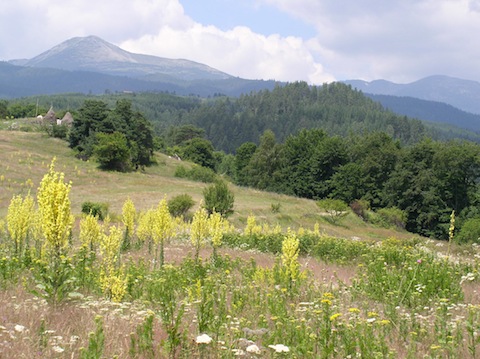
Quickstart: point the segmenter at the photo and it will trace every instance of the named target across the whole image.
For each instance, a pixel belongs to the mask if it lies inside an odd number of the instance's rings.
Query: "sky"
[[[444,75],[476,81],[480,81],[480,0],[100,0],[10,0],[0,6],[0,61],[23,58],[31,58],[72,37],[95,35],[128,51],[170,58],[181,58],[203,63],[232,75],[244,78],[286,81],[304,81],[314,84],[351,79],[362,79],[368,81],[383,79],[399,83],[412,82],[431,75]]]

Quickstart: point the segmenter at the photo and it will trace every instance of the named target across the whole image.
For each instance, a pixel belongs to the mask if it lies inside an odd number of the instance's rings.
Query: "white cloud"
[[[323,62],[326,70],[335,74],[338,79],[361,77],[367,79],[384,78],[401,81],[410,81],[436,73],[480,80],[480,69],[475,61],[480,55],[480,49],[476,35],[480,30],[480,0],[357,0],[346,3],[332,0],[298,0],[294,2],[286,0],[258,0],[276,7],[294,16],[310,23],[317,29],[316,41],[329,51]]]
[[[145,35],[137,39],[132,39],[121,43],[121,47],[133,52],[146,53],[169,58],[184,58],[207,64],[220,70],[239,77],[254,79],[273,79],[285,81],[292,81],[303,80],[312,83],[320,83],[333,80],[333,76],[325,73],[320,63],[316,62],[311,53],[306,41],[298,37],[282,37],[278,35],[266,36],[252,32],[249,28],[239,26],[227,31],[223,31],[213,26],[204,26],[198,23],[194,23],[182,29],[174,29],[169,26],[163,26],[155,35]]]
[[[432,74],[442,74],[461,77],[480,81],[480,70],[477,60],[480,56],[477,35],[480,31],[480,0],[359,0],[344,2],[333,0],[255,0],[259,6],[273,6],[299,20],[312,25],[316,30],[316,35],[309,39],[291,36],[263,35],[243,26],[239,26],[225,30],[199,23],[185,14],[180,0],[135,0],[119,2],[115,0],[17,0],[5,2],[0,8],[0,60],[34,56],[74,36],[97,35],[130,51],[172,58],[184,58],[204,63],[239,77],[285,80],[305,80],[311,83],[320,83],[337,79],[362,78],[369,80],[381,78],[402,82],[412,81]]]
[[[263,79],[273,79],[286,81],[305,80],[315,84],[334,79],[332,75],[325,74],[320,63],[314,59],[306,41],[297,37],[283,37],[276,35],[267,36],[253,32],[249,28],[241,26],[225,31],[213,26],[205,26],[186,16],[179,0],[136,0],[119,2],[115,0],[18,0],[0,8],[0,41],[4,45],[0,52],[0,59],[9,59],[23,57],[32,57],[72,37],[78,36],[97,35],[130,51],[172,58],[184,58],[204,63],[233,75],[246,78]],[[11,29],[15,29],[13,35]]]
[[[100,1],[88,0],[17,0],[8,2],[10,5],[0,7],[0,38],[3,48],[0,57],[8,59],[7,55],[32,57],[71,37],[79,36],[96,35],[112,42],[119,42],[129,38],[139,37],[146,33],[154,33],[159,27],[167,25],[177,28],[188,26],[191,20],[183,15],[183,9],[177,0],[133,0],[129,1],[105,0]]]

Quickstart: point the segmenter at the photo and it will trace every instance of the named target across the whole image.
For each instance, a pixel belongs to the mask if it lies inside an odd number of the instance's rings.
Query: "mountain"
[[[434,101],[429,101],[411,97],[405,97],[386,95],[364,94],[375,101],[380,103],[389,110],[395,113],[422,120],[438,123],[453,125],[460,128],[480,133],[480,115],[464,111],[445,103]]]
[[[96,36],[76,37],[68,40],[56,46],[29,60],[14,60],[9,63],[29,67],[52,68],[73,71],[84,71],[97,72],[110,75],[132,77],[144,79],[155,74],[158,80],[184,80],[188,81],[195,80],[223,80],[232,78],[232,76],[203,64],[183,59],[170,59],[147,55],[137,54],[126,51]]]
[[[5,99],[39,95],[46,95],[68,93],[98,94],[120,92],[163,92],[174,93],[178,95],[207,97],[222,94],[235,97],[245,93],[267,89],[273,89],[276,85],[276,81],[249,80],[238,78],[231,78],[223,80],[195,80],[191,81],[173,80],[158,81],[122,76],[116,76],[90,71],[70,71],[51,68],[43,68],[18,66],[5,62],[0,62],[0,97]]]
[[[170,59],[128,52],[95,36],[72,38],[31,59],[12,60],[8,62],[0,62],[0,98],[11,98],[45,94],[70,93],[74,92],[99,94],[113,92],[168,92],[180,95],[205,97],[223,95],[236,97],[246,93],[274,88],[279,82],[272,81],[241,79],[196,62],[180,59]]]
[[[384,80],[377,80],[370,82],[359,80],[349,80],[343,82],[365,93],[379,95],[386,95],[410,97],[426,100],[446,103],[467,112],[480,114],[480,83],[475,81],[461,79],[439,75],[424,78],[414,82],[406,84],[398,84]]]

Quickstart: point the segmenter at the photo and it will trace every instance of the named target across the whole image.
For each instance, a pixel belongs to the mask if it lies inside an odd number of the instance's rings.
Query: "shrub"
[[[93,216],[98,217],[99,220],[104,220],[108,213],[108,205],[104,203],[99,203],[87,201],[82,204],[82,213],[86,214],[90,214]]]
[[[387,226],[393,226],[404,229],[407,221],[407,216],[405,212],[395,207],[391,207],[389,208],[384,208],[377,210],[377,214],[380,219],[381,223]]]
[[[55,138],[66,139],[68,135],[69,129],[67,126],[63,125],[57,125],[53,124],[55,125],[47,126],[46,128],[48,135]]]
[[[130,158],[131,156],[130,148],[126,137],[123,133],[117,132],[112,133],[98,133],[95,135],[97,142],[93,147],[93,152],[102,168],[110,170],[125,171],[129,170],[131,166]]]
[[[328,213],[333,223],[335,223],[341,218],[348,214],[348,205],[344,201],[336,199],[323,199],[318,201],[317,200],[317,205]]]
[[[368,218],[368,211],[370,208],[368,201],[364,200],[354,200],[350,205],[351,210],[359,217],[363,220],[366,221]]]
[[[191,209],[195,202],[191,196],[187,194],[181,194],[174,197],[168,201],[168,206],[170,214],[174,217],[178,217],[180,216],[184,218],[189,210]]]
[[[279,213],[281,208],[281,204],[279,203],[272,203],[271,206],[271,212],[274,213]]]
[[[216,175],[214,171],[209,168],[199,166],[195,166],[190,169],[188,169],[183,166],[179,166],[176,170],[174,176],[178,178],[184,178],[189,179],[195,181],[207,183],[212,183],[216,180]]]
[[[472,242],[476,243],[480,243],[480,217],[476,217],[472,218],[466,220],[462,226],[460,231],[455,238],[457,242],[463,243]]]
[[[228,186],[225,182],[221,180],[217,180],[214,184],[206,188],[203,193],[204,195],[204,206],[210,215],[214,212],[220,213],[222,216],[226,217],[233,213],[234,197],[233,193],[229,190]]]

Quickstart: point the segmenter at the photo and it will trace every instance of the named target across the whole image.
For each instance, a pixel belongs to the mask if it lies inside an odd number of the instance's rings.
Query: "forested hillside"
[[[276,87],[271,91],[265,90],[234,98],[219,95],[210,99],[200,99],[196,97],[183,97],[162,93],[120,94],[108,94],[93,97],[104,101],[112,107],[119,99],[128,98],[136,109],[141,112],[152,122],[157,135],[165,136],[170,127],[188,124],[192,124],[205,130],[206,136],[217,149],[232,153],[244,142],[257,142],[266,129],[272,130],[279,141],[285,140],[290,134],[294,134],[305,128],[323,128],[328,134],[345,136],[351,133],[364,133],[383,131],[404,143],[415,143],[426,135],[436,138],[436,132],[426,128],[420,120],[412,120],[385,110],[381,105],[371,100],[349,86],[339,83],[326,84],[320,87],[310,86],[303,82],[299,82]],[[73,111],[81,107],[84,101],[92,96],[75,94],[38,97],[40,103],[47,110],[51,104],[56,108]],[[35,103],[37,97],[20,100],[24,102]]]
[[[214,98],[180,97],[169,94],[109,94],[99,97],[76,95],[39,98],[37,107],[30,99],[0,103],[0,111],[16,117],[23,109],[22,116],[46,106],[46,100],[64,110],[70,109],[76,119],[69,137],[71,146],[82,154],[91,148],[94,155],[106,148],[103,158],[110,156],[110,150],[121,143],[130,148],[122,154],[134,166],[148,164],[148,155],[144,161],[137,162],[137,145],[147,143],[144,152],[148,154],[154,148],[191,161],[230,178],[239,185],[312,199],[334,198],[354,206],[360,214],[371,208],[397,218],[400,225],[413,232],[438,238],[447,238],[450,216],[453,210],[458,217],[457,228],[468,222],[480,219],[479,206],[480,145],[459,140],[439,141],[440,136],[420,121],[396,115],[347,85],[336,83],[313,88],[304,83],[293,83],[270,91],[261,91],[234,99],[218,95]],[[143,115],[153,123],[152,138],[146,141],[128,126],[121,124],[143,125]],[[72,142],[79,133],[90,138],[82,145]],[[144,126],[146,133],[150,133],[149,126]],[[113,132],[122,132],[124,137]]]
[[[432,135],[420,121],[408,119],[385,110],[378,104],[364,96],[361,92],[354,90],[349,86],[339,83],[326,84],[320,87],[310,86],[303,82],[299,82],[276,87],[273,91],[262,91],[242,96],[237,101],[227,98],[221,99],[196,108],[189,114],[190,122],[201,128],[205,129],[207,138],[211,140],[215,147],[232,153],[242,143],[250,141],[257,142],[260,135],[267,129],[272,130],[278,141],[283,142],[289,135],[297,133],[300,129],[323,128],[328,134],[345,136],[351,133],[368,133],[378,131],[383,131],[404,143],[414,143],[420,140],[424,135]]]

